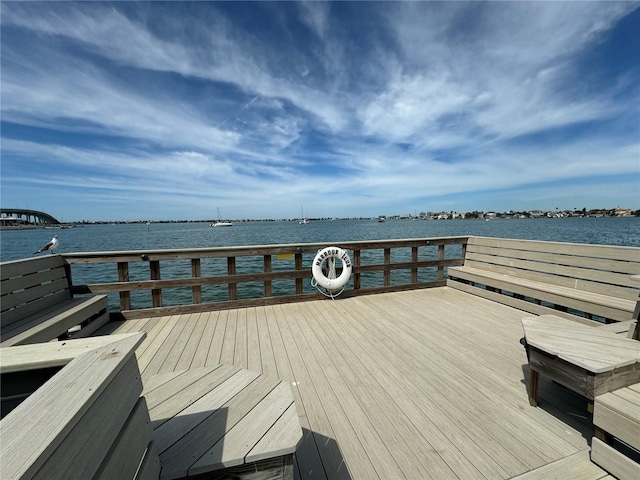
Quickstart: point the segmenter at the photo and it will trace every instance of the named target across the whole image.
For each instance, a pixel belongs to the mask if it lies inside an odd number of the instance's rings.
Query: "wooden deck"
[[[527,313],[446,287],[359,297],[150,318],[110,324],[101,333],[147,332],[147,337],[136,353],[144,380],[158,373],[227,363],[286,380],[291,386],[305,437],[295,456],[295,478],[390,479],[506,479],[529,473],[525,478],[544,478],[556,464],[564,473],[569,467],[573,478],[604,478],[606,474],[589,461],[588,450],[593,428],[585,399],[541,377],[539,409],[529,406],[526,381],[529,377],[526,354],[519,340],[523,335],[521,320]]]

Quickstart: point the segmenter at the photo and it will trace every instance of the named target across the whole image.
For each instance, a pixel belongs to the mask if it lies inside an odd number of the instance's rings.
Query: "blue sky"
[[[42,210],[64,220],[211,219],[219,206],[224,218],[296,218],[302,209],[310,217],[374,216],[432,211],[509,210],[640,207],[640,2],[599,2],[138,2],[8,2],[1,5],[1,206]]]

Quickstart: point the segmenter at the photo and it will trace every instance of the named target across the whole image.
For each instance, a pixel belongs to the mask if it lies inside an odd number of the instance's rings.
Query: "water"
[[[57,234],[60,242],[57,253],[215,247],[253,245],[313,243],[337,244],[347,241],[463,236],[470,235],[640,247],[640,217],[620,218],[573,218],[470,220],[387,220],[384,224],[376,221],[316,221],[304,226],[294,222],[256,222],[236,223],[231,228],[213,228],[205,223],[134,224],[92,225],[61,230],[3,230],[0,235],[1,260],[6,261],[32,257],[34,252]],[[74,284],[110,282],[118,281],[114,265],[74,265],[73,270]],[[190,263],[177,262],[163,262],[162,269],[163,279],[190,276]],[[190,303],[190,289],[163,289],[164,305]],[[202,275],[226,275],[226,259],[205,259],[202,263]],[[203,286],[203,301],[217,301],[226,299],[226,285]],[[261,258],[238,258],[238,273],[261,271]],[[238,285],[240,298],[259,297],[263,288],[261,282]],[[147,263],[130,264],[130,280],[147,280],[149,276]],[[293,289],[289,281],[273,281],[274,295],[291,294]],[[134,309],[149,306],[149,291],[133,294]],[[363,287],[381,284],[381,272],[363,276]],[[382,263],[381,252],[363,252],[363,263]],[[392,283],[405,282],[408,271],[392,272]],[[293,269],[292,262],[274,261],[274,271]],[[395,255],[410,256],[410,248],[405,252],[393,250],[393,262],[404,261]],[[459,256],[459,250],[447,247],[447,258]],[[115,295],[110,295],[110,305],[117,305],[118,301]],[[313,288],[305,282],[305,292],[313,292]],[[426,258],[421,254],[420,261],[431,257],[428,252]],[[305,269],[310,261],[305,255]],[[431,280],[422,276],[419,281]]]
[[[484,236],[640,247],[640,217],[619,218],[496,219],[491,221],[479,220],[443,220],[435,221],[388,220],[384,224],[376,221],[316,221],[304,226],[294,222],[255,222],[237,223],[231,228],[213,228],[204,223],[133,224],[93,225],[61,230],[3,230],[0,234],[0,261],[7,261],[31,257],[34,251],[49,241],[54,234],[58,235],[60,243],[57,253],[100,251],[214,247],[244,245],[261,245],[287,243],[337,243],[348,241],[477,235]]]

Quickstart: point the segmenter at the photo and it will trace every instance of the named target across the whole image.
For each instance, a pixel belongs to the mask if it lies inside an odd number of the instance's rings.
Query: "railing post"
[[[359,267],[361,264],[361,251],[361,249],[354,250],[354,259],[353,263],[354,267]],[[354,275],[354,290],[357,290],[361,288],[361,273],[357,271]]]
[[[303,258],[302,253],[295,253],[295,271],[303,271]],[[304,279],[300,277],[296,277],[295,282],[295,294],[303,294],[303,281]]]
[[[416,283],[418,283],[418,268],[414,266],[411,270],[411,282],[415,284]],[[417,263],[418,261],[418,247],[413,245],[412,250],[412,254],[411,256],[412,262]]]
[[[191,265],[192,277],[196,278],[201,276],[201,258],[196,258],[191,260]],[[200,285],[192,286],[192,303],[197,304],[202,303],[202,293]]]
[[[441,243],[438,247],[438,260],[439,262],[443,262],[445,258],[445,245]],[[444,280],[444,265],[440,264],[438,265],[437,276],[437,280],[440,281]]]
[[[227,267],[228,275],[236,275],[236,257],[227,257]],[[237,300],[237,283],[228,283],[229,300]]]
[[[149,262],[150,266],[150,276],[151,280],[161,280],[160,267],[160,261],[155,260]],[[162,307],[162,289],[152,289],[152,307]]]
[[[263,269],[264,273],[271,273],[272,269],[272,258],[271,254],[263,255],[263,264],[264,268]],[[272,280],[264,280],[264,286],[263,291],[264,297],[272,297]]]
[[[128,262],[117,262],[118,278],[118,282],[129,282],[129,277]],[[130,291],[122,291],[119,293],[120,303],[120,307],[121,311],[130,310],[131,308],[131,298]]]
[[[391,283],[391,272],[389,267],[391,263],[391,249],[389,248],[385,248],[384,251],[384,264],[386,267],[383,273],[383,285],[388,287]]]

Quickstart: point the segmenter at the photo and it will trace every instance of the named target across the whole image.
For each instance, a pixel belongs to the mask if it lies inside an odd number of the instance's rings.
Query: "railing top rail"
[[[238,256],[246,256],[300,253],[312,253],[329,245],[335,245],[348,249],[367,249],[396,248],[445,244],[459,244],[466,243],[468,236],[417,238],[386,240],[350,241],[333,241],[309,243],[236,246],[179,249],[160,249],[119,251],[85,252],[64,253],[63,256],[68,263],[88,263],[129,262],[146,260],[171,260],[197,258],[208,258]]]

